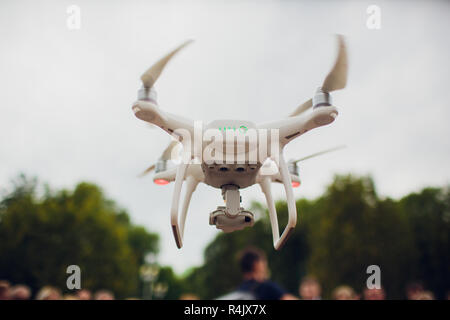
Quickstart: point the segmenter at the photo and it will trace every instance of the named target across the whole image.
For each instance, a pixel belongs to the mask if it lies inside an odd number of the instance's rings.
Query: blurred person
[[[82,289],[76,292],[78,293],[76,294],[79,300],[91,300],[92,298],[92,292],[87,289]]]
[[[406,288],[406,296],[408,300],[417,300],[417,298],[424,290],[422,283],[418,282],[412,282],[408,284]]]
[[[385,300],[386,298],[384,289],[381,286],[379,290],[375,288],[371,289],[366,287],[363,291],[363,299],[366,300]]]
[[[185,293],[180,296],[179,300],[200,300],[198,296],[194,294],[190,293]]]
[[[9,300],[10,296],[10,284],[8,281],[2,280],[0,282],[0,300]]]
[[[269,280],[268,281],[269,275],[266,256],[263,251],[255,248],[248,248],[241,253],[239,261],[243,277],[243,281],[237,291],[247,293],[257,299],[262,300],[294,300],[298,298],[288,293],[275,283]]]
[[[24,285],[16,285],[12,287],[10,291],[10,299],[15,300],[29,300],[31,297],[31,291],[29,287]]]
[[[434,294],[430,291],[422,291],[415,296],[415,300],[435,300]]]
[[[300,298],[304,300],[321,300],[321,287],[319,283],[315,277],[311,276],[306,276],[306,277],[302,279],[299,289]]]
[[[65,296],[64,294],[63,300],[80,300],[77,295],[70,294],[66,294]]]
[[[103,290],[99,290],[95,293],[94,300],[113,300],[115,299],[113,293],[107,290],[101,289]]]
[[[355,292],[351,287],[344,285],[335,288],[332,294],[333,299],[336,300],[358,300],[359,297],[357,296]]]
[[[62,298],[60,291],[56,288],[51,286],[44,286],[44,287],[40,289],[36,296],[36,300],[61,300]]]

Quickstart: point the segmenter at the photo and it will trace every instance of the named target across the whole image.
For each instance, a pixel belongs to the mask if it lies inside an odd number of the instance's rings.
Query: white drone
[[[209,223],[226,232],[230,232],[254,225],[254,215],[241,207],[240,189],[246,188],[254,184],[259,184],[266,198],[272,230],[273,243],[276,250],[281,248],[296,225],[297,219],[296,205],[292,188],[300,185],[299,173],[297,163],[315,156],[342,148],[337,147],[316,153],[298,160],[284,161],[283,148],[294,139],[312,129],[332,123],[338,114],[337,108],[331,104],[330,92],[346,87],[348,66],[346,48],[343,37],[337,36],[339,46],[338,55],[334,66],[312,98],[302,104],[287,118],[256,125],[250,121],[232,120],[217,120],[205,125],[170,113],[161,109],[156,102],[156,93],[153,87],[169,60],[191,41],[186,42],[172,51],[157,62],[141,76],[143,86],[138,92],[138,100],[133,104],[132,109],[138,118],[161,128],[174,138],[156,163],[143,172],[144,175],[154,170],[153,182],[163,185],[175,181],[171,210],[171,224],[177,247],[182,248],[185,222],[191,197],[197,186],[201,182],[213,187],[221,189],[225,204],[210,213]],[[271,190],[271,182],[284,184],[288,208],[288,222],[280,237],[277,214]],[[174,166],[169,166],[170,161],[179,158],[178,146],[182,147],[184,161]],[[186,190],[180,215],[179,208],[182,184],[186,181]],[[268,170],[269,164],[276,164],[277,170]],[[311,108],[312,112],[304,113]]]

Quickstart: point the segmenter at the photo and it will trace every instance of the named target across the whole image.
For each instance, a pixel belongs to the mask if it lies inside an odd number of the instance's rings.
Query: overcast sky
[[[135,176],[157,159],[171,138],[159,129],[151,130],[130,111],[140,85],[139,76],[156,60],[186,39],[196,40],[172,61],[157,83],[159,105],[169,111],[195,120],[234,119],[250,120],[257,123],[284,117],[312,95],[331,67],[336,53],[335,32],[344,34],[348,44],[350,69],[347,88],[332,95],[340,113],[333,125],[313,130],[286,146],[286,158],[297,158],[335,145],[346,144],[349,148],[302,163],[301,169],[302,186],[295,191],[296,198],[319,196],[336,173],[372,174],[380,196],[398,197],[429,185],[438,186],[450,183],[450,120],[449,59],[450,2],[441,1],[348,1],[192,1],[55,1],[10,1],[0,2],[0,185],[4,186],[21,171],[34,176],[56,188],[72,188],[77,182],[85,180],[98,183],[108,195],[129,211],[133,221],[161,234],[160,262],[172,265],[180,273],[190,266],[201,264],[204,247],[220,232],[208,224],[209,212],[222,204],[220,190],[200,185],[193,197],[187,222],[183,250],[177,250],[170,227],[169,212],[173,186],[154,186],[151,176],[140,180]],[[381,8],[381,30],[367,29],[367,7],[374,4]],[[81,29],[72,31],[67,26],[67,7],[77,5],[81,10]],[[242,192],[245,207],[253,200],[264,200],[259,187],[253,186]],[[283,199],[284,191],[279,185],[275,190],[277,199]]]

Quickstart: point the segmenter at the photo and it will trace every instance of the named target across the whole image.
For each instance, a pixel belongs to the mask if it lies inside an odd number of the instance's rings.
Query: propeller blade
[[[343,35],[337,35],[338,45],[338,55],[335,64],[333,68],[327,76],[322,86],[322,90],[329,93],[333,91],[338,90],[345,88],[347,82],[348,64],[348,60],[346,46]]]
[[[155,164],[153,164],[140,174],[139,177],[142,177],[146,175],[155,169]]]
[[[312,107],[312,99],[309,99],[301,105],[297,107],[297,108],[294,112],[290,114],[290,117],[293,117],[298,115],[304,112],[310,108]]]
[[[160,159],[165,160],[170,160],[173,158],[171,157],[173,149],[180,145],[180,142],[176,140],[172,140],[168,147],[164,150],[162,154]]]
[[[347,82],[348,64],[348,59],[346,46],[343,35],[337,35],[338,45],[338,55],[335,62],[334,66],[325,79],[323,84],[321,90],[328,93],[333,91],[338,90],[345,88]],[[298,107],[294,112],[290,114],[290,117],[297,116],[312,107],[312,98]]]
[[[181,145],[178,140],[172,140],[168,147],[164,150],[159,160],[170,160],[173,158],[171,157],[173,149]],[[143,172],[138,176],[141,177],[142,177],[146,175],[155,169],[156,165],[154,164],[149,167]]]
[[[144,88],[151,88],[157,80],[162,72],[166,65],[176,53],[186,46],[192,42],[194,41],[192,40],[188,40],[173,50],[154,64],[141,76],[141,78]]]
[[[302,161],[327,153],[332,152],[337,150],[342,149],[346,147],[345,145],[340,145],[342,146],[339,146],[324,150],[307,156],[294,161],[292,162],[297,163],[301,161]]]

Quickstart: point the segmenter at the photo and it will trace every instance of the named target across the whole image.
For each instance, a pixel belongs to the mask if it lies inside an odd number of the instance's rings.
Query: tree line
[[[396,200],[378,196],[372,178],[349,175],[336,175],[322,195],[314,199],[301,199],[297,201],[298,225],[285,246],[279,252],[273,249],[270,225],[265,204],[253,203],[252,210],[260,216],[254,227],[228,234],[219,233],[205,249],[203,265],[190,269],[181,276],[174,273],[170,266],[159,266],[158,281],[166,284],[168,290],[164,298],[177,299],[184,293],[192,293],[202,298],[214,298],[232,291],[239,285],[240,277],[237,256],[240,251],[249,246],[259,247],[267,254],[272,278],[293,294],[297,293],[299,281],[308,274],[316,277],[323,286],[325,298],[329,298],[333,288],[346,283],[359,291],[364,287],[368,276],[366,270],[369,265],[380,266],[382,284],[389,298],[404,299],[404,288],[409,281],[421,281],[441,299],[450,288],[450,191],[449,187],[425,188]],[[0,203],[0,279],[27,284],[34,291],[47,284],[65,289],[67,276],[66,267],[75,263],[82,269],[82,286],[91,290],[108,289],[120,298],[141,296],[143,283],[139,271],[149,253],[157,254],[159,248],[158,235],[132,223],[128,213],[105,195],[100,187],[86,182],[80,183],[72,190],[52,190],[24,176],[19,176],[9,189],[4,190]],[[285,201],[278,201],[277,206],[281,226],[287,221],[287,207]]]
[[[254,246],[264,250],[268,258],[272,278],[292,293],[297,294],[300,281],[305,276],[315,276],[323,286],[325,298],[330,298],[332,290],[340,285],[349,285],[360,292],[366,284],[368,265],[379,265],[381,272],[381,281],[389,299],[403,299],[405,287],[409,282],[420,281],[439,298],[444,298],[446,293],[450,288],[450,191],[449,187],[439,188],[426,188],[398,199],[382,198],[377,195],[372,177],[357,177],[350,175],[337,175],[322,195],[314,199],[301,199],[297,201],[298,223],[294,232],[280,252],[273,249],[270,224],[265,206],[259,203],[253,203],[253,211],[258,211],[261,217],[252,228],[229,234],[219,234],[205,249],[203,265],[192,270],[186,280],[190,291],[198,293],[202,298],[213,298],[234,290],[241,280],[236,256],[243,247]],[[279,201],[276,207],[283,225],[287,220],[287,202]]]

